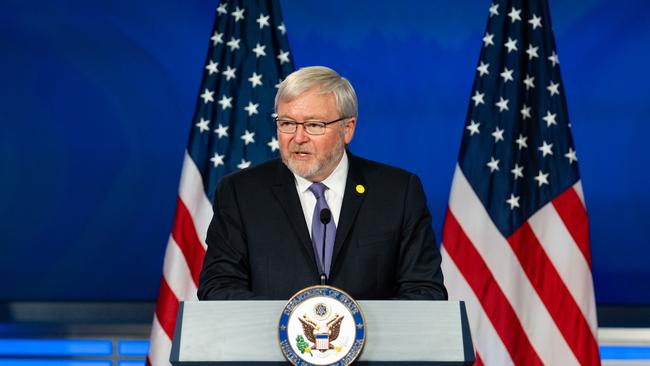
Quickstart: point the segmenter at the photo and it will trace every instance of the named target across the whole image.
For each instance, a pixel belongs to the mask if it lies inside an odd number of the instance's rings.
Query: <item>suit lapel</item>
[[[278,163],[278,169],[275,182],[272,189],[274,195],[283,209],[298,239],[316,265],[311,241],[301,205],[296,188],[293,175],[280,160]]]
[[[334,270],[337,258],[350,231],[353,226],[365,195],[357,189],[358,185],[365,188],[365,181],[362,174],[359,160],[348,152],[349,164],[349,168],[341,210],[340,216],[338,222],[334,247],[332,261],[332,270]]]

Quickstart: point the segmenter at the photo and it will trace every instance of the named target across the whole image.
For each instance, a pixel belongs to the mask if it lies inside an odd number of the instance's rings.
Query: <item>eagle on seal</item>
[[[329,321],[323,327],[312,320],[308,318],[305,313],[302,318],[298,317],[299,321],[301,322],[304,334],[309,341],[316,344],[316,335],[327,335],[328,341],[328,349],[319,349],[322,353],[330,349],[335,349],[331,342],[337,339],[339,335],[342,321],[345,316],[339,316],[339,314],[335,314],[333,318]]]

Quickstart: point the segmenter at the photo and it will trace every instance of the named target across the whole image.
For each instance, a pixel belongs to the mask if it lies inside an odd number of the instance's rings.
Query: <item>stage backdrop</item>
[[[217,1],[38,1],[4,0],[0,5],[0,279],[0,300],[154,300],[157,294],[165,248],[174,211],[180,169],[198,91]],[[283,13],[296,66],[326,64],[350,79],[359,94],[360,110],[357,133],[350,149],[356,154],[412,170],[422,177],[437,234],[441,229],[490,1],[282,1]],[[646,0],[612,1],[550,1],[561,68],[590,218],[594,277],[598,304],[650,304],[649,176],[647,159],[650,109],[650,75],[647,64],[650,54],[650,5]]]

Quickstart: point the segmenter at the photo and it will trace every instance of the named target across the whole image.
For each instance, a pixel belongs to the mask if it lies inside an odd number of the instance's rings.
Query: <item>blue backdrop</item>
[[[173,216],[180,169],[218,0],[185,2],[181,0],[88,2],[3,0],[0,7],[0,300],[154,300],[157,294],[165,248]],[[353,82],[360,99],[359,125],[351,150],[360,155],[403,167],[419,174],[424,183],[436,231],[440,233],[490,1],[329,1],[282,0],[283,13],[296,66],[319,64],[331,66]],[[643,0],[619,2],[583,0],[570,2],[550,1],[555,34],[591,225],[593,264],[597,301],[601,304],[650,304],[650,241],[647,236],[650,181],[645,147],[650,131],[650,75],[647,64],[650,54],[650,4]]]

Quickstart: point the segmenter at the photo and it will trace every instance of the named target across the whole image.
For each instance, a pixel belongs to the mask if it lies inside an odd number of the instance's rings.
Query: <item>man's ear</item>
[[[356,125],[356,117],[354,117],[347,120],[344,129],[345,132],[344,137],[344,141],[347,146],[351,141],[353,137]]]

